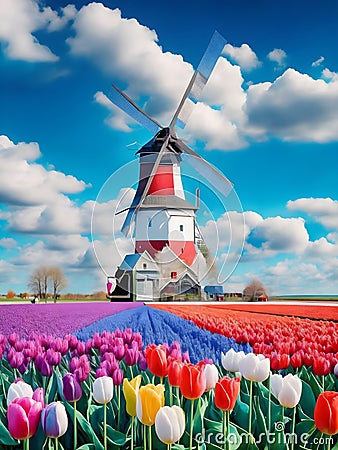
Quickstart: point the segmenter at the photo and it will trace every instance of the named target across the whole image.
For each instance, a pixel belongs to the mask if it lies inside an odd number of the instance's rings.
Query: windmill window
[[[183,230],[183,225],[180,225],[179,228],[182,233]]]

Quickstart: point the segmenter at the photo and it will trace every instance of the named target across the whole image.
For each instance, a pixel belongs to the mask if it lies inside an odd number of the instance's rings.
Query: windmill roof
[[[181,209],[197,210],[198,208],[194,205],[183,199],[177,196],[171,195],[147,195],[141,207],[142,208],[152,208],[156,207],[156,208],[160,207],[164,208]]]
[[[141,256],[141,254],[127,254],[124,259],[119,268],[122,270],[129,270],[133,269],[139,260]]]
[[[204,292],[208,293],[209,294],[218,294],[222,295],[223,293],[223,287],[219,285],[208,285],[204,287]]]
[[[161,149],[165,141],[169,135],[169,139],[166,148],[166,150],[170,152],[179,153],[179,154],[183,152],[185,148],[185,146],[181,139],[177,138],[177,136],[166,127],[158,132],[155,136],[140,149],[136,154],[153,153],[158,153]]]

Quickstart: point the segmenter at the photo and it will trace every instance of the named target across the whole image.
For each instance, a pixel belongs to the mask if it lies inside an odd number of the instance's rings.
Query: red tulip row
[[[226,307],[226,309],[256,313],[271,314],[275,315],[292,316],[315,319],[326,320],[331,320],[338,321],[338,307],[334,304],[326,304],[322,306],[318,306],[318,304],[298,303],[266,303],[258,302],[248,303],[236,302],[234,303],[230,303],[215,305],[213,307],[222,309],[222,308]]]
[[[188,305],[167,305],[155,305],[154,307],[163,309],[180,316],[187,320],[192,320],[195,324],[212,332],[221,334],[235,339],[237,343],[249,343],[256,354],[262,354],[270,359],[272,370],[280,370],[289,367],[298,368],[304,365],[310,367],[316,375],[325,375],[331,372],[338,362],[338,324],[332,321],[312,320],[303,318],[279,316],[230,310],[225,305],[221,307],[212,305],[194,305],[194,309]]]

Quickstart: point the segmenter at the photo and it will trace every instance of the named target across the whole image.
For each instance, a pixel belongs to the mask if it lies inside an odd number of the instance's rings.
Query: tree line
[[[54,266],[40,266],[34,271],[30,277],[28,285],[29,289],[41,299],[45,299],[47,303],[48,290],[50,286],[52,286],[52,290],[54,302],[55,303],[58,297],[61,290],[67,286],[67,281],[62,270],[58,267]]]

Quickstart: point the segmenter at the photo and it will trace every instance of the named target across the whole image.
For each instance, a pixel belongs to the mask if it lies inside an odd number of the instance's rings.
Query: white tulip
[[[106,404],[112,399],[114,391],[114,386],[112,378],[111,378],[107,376],[103,376],[96,379],[93,384],[93,397],[96,402],[100,404]]]
[[[31,386],[22,380],[19,381],[15,382],[10,385],[7,394],[7,406],[16,398],[28,397],[32,398],[33,394],[33,390]]]
[[[273,395],[278,399],[278,395],[282,387],[283,378],[282,375],[278,374],[272,374],[270,378],[270,388]]]
[[[204,373],[206,378],[206,391],[208,391],[214,388],[219,378],[218,370],[216,366],[213,364],[207,364],[204,369]]]
[[[175,405],[171,407],[165,406],[160,408],[156,416],[155,421],[155,428],[157,435],[162,442],[168,445],[178,441],[182,436],[184,432],[185,428],[185,415],[183,409]]]
[[[239,365],[239,370],[243,376],[245,378],[250,381],[261,382],[265,380],[269,377],[270,371],[270,360],[262,355],[256,355],[252,353],[246,355],[240,360]]]
[[[221,357],[222,363],[223,368],[231,372],[238,372],[239,370],[239,362],[245,357],[245,353],[243,351],[237,352],[235,351],[231,348],[225,355],[222,351]]]
[[[284,407],[289,408],[293,408],[299,403],[302,392],[302,382],[297,375],[288,374],[287,376],[283,378],[279,375],[282,378],[276,384],[274,380],[275,388],[275,393],[272,388],[273,393],[277,398],[280,404]],[[276,379],[274,374],[271,378],[271,388],[273,379],[277,380]]]

